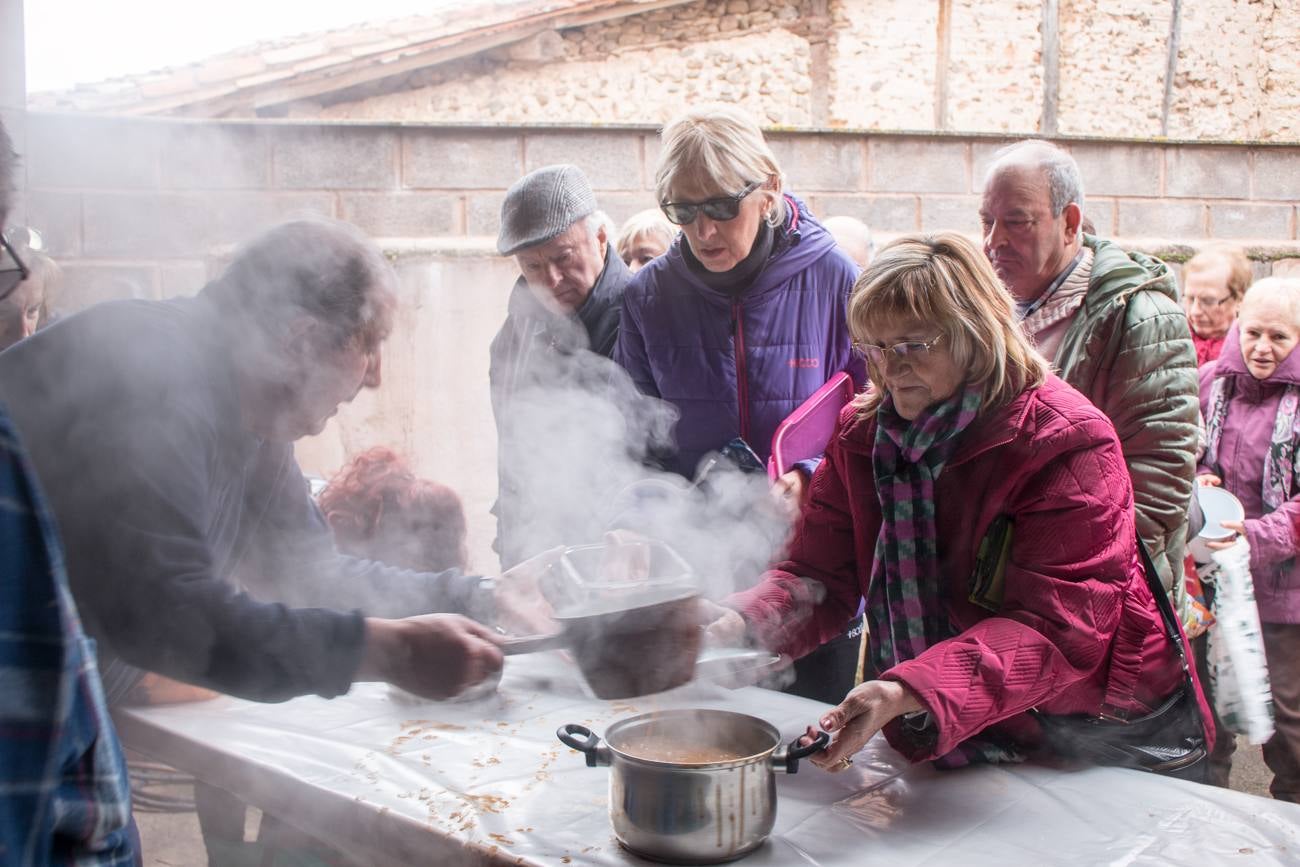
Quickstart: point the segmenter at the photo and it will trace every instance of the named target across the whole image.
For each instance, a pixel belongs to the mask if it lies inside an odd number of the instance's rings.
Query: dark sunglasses
[[[8,239],[0,234],[0,247],[13,262],[13,267],[0,267],[0,302],[6,298],[23,282],[30,276],[30,271],[18,255]]]
[[[676,225],[683,226],[693,223],[701,211],[713,221],[728,221],[737,218],[742,200],[760,186],[761,182],[756,181],[749,184],[736,194],[709,199],[702,202],[674,202],[661,204],[661,209],[669,221]]]

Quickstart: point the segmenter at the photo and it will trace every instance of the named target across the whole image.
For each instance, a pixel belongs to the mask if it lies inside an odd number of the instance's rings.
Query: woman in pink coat
[[[1031,709],[1053,716],[1145,715],[1184,687],[1178,650],[1165,631],[1137,549],[1132,488],[1113,426],[1087,399],[1053,375],[1017,326],[1012,301],[979,251],[958,234],[899,240],[885,249],[856,283],[848,307],[850,330],[869,363],[872,387],[844,412],[812,485],[788,558],[752,589],[729,597],[709,629],[715,640],[739,640],[742,634],[796,658],[833,636],[865,595],[875,678],[856,687],[819,721],[836,739],[812,761],[829,770],[841,769],[878,729],[907,757],[953,767],[972,761],[1017,760],[1042,734]],[[1207,715],[1196,690],[1185,698]]]
[[[1275,775],[1270,789],[1275,798],[1300,803],[1300,563],[1300,475],[1296,471],[1300,450],[1300,354],[1293,351],[1300,339],[1300,281],[1269,278],[1254,284],[1245,295],[1237,324],[1229,331],[1219,360],[1202,368],[1201,402],[1207,430],[1207,448],[1197,475],[1201,484],[1220,484],[1242,502],[1247,518],[1241,525],[1227,525],[1245,535],[1250,547],[1250,564],[1273,694],[1276,733],[1263,747],[1264,760]],[[1231,762],[1231,740],[1215,756],[1211,776],[1225,785]]]

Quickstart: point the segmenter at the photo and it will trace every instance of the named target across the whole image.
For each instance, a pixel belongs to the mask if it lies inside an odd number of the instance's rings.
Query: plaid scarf
[[[1300,412],[1300,386],[1287,385],[1278,405],[1267,451],[1264,458],[1262,499],[1266,513],[1272,512],[1290,498],[1297,469],[1297,441],[1300,437]],[[1211,388],[1209,416],[1206,421],[1208,441],[1205,464],[1219,468],[1218,451],[1229,404],[1234,396],[1236,376],[1222,376],[1214,379]]]
[[[969,385],[949,399],[928,409],[910,423],[898,416],[888,393],[877,410],[877,429],[872,456],[876,488],[882,514],[866,608],[872,659],[879,673],[913,657],[953,634],[941,597],[934,496],[934,484],[955,449],[960,433],[975,420],[982,396],[981,389]],[[933,762],[940,769],[954,769],[973,763],[1023,762],[1023,753],[1007,738],[988,733],[965,741]],[[927,713],[915,730],[921,733],[933,725]]]
[[[875,548],[873,570],[866,603],[872,658],[877,670],[883,672],[899,662],[914,658],[928,647],[952,634],[941,600],[935,520],[934,484],[954,449],[959,435],[975,419],[981,398],[981,389],[967,385],[962,391],[923,412],[911,423],[898,415],[888,392],[876,411],[877,427],[872,456],[876,490],[881,506],[882,522]]]

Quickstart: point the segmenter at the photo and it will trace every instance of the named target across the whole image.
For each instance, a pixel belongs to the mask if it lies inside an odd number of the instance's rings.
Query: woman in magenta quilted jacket
[[[841,769],[878,729],[907,757],[955,767],[972,761],[1018,760],[1042,735],[1031,709],[1050,715],[1145,714],[1184,687],[1181,664],[1148,587],[1137,547],[1132,489],[1116,434],[1106,416],[1054,375],[1017,326],[1012,301],[979,251],[959,235],[901,239],[888,247],[858,280],[847,308],[855,343],[866,356],[872,386],[844,412],[811,487],[788,557],[751,590],[731,596],[710,629],[715,638],[737,639],[741,632],[797,659],[834,634],[861,595],[865,596],[874,678],[858,686],[819,721],[836,739],[814,762],[830,770]]]

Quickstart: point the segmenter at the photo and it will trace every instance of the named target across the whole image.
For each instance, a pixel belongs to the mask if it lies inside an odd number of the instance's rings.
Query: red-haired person
[[[338,472],[320,496],[319,503],[341,553],[422,572],[437,572],[453,568],[465,570],[467,564],[465,515],[458,495],[447,486],[416,477],[398,455],[386,447],[375,447],[359,455]]]

